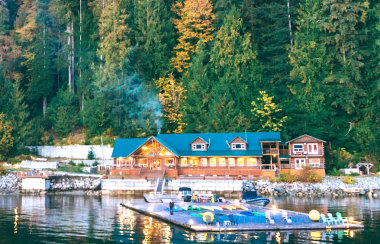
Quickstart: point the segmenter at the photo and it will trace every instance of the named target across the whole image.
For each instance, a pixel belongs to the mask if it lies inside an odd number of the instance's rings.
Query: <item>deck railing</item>
[[[281,155],[289,155],[289,149],[280,149],[279,152]]]
[[[262,165],[260,166],[261,170],[276,170],[276,165],[274,164],[270,165],[270,164],[266,165]]]
[[[279,154],[279,149],[275,148],[264,148],[263,151],[263,155]]]

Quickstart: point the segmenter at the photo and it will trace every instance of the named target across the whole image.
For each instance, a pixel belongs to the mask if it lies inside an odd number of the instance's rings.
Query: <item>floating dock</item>
[[[245,207],[248,207],[250,212],[262,213],[254,216],[247,216],[239,213],[244,210],[224,210],[215,212],[211,211],[213,214],[221,214],[226,215],[233,214],[235,219],[237,220],[237,224],[226,226],[222,226],[219,228],[216,224],[212,225],[206,225],[204,222],[203,217],[196,217],[189,214],[197,213],[202,214],[210,211],[206,210],[199,210],[177,211],[172,216],[168,210],[169,204],[167,203],[145,203],[133,205],[131,204],[121,204],[121,206],[146,215],[181,227],[196,232],[209,232],[230,231],[259,231],[282,230],[306,230],[329,229],[361,229],[365,227],[361,223],[355,221],[349,224],[342,224],[326,225],[321,222],[313,222],[306,213],[297,212],[278,209],[274,210],[270,208],[262,207],[253,207],[245,205]],[[210,206],[226,205],[226,203],[175,203],[175,206],[179,206],[184,207],[185,205]],[[287,211],[288,217],[292,219],[292,224],[287,224],[282,217],[282,211]],[[274,218],[274,225],[266,221],[265,212],[270,211],[271,216]]]
[[[180,197],[178,197],[178,194],[162,194],[157,195],[153,194],[144,194],[144,200],[149,203],[163,203],[176,202],[174,203],[184,202],[184,200]],[[167,203],[166,205],[168,205]]]

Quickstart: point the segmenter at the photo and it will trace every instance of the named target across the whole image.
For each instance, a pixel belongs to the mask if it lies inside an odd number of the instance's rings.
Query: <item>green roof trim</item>
[[[282,159],[290,159],[290,155],[279,155],[279,158]]]
[[[305,135],[302,135],[287,142],[286,143],[286,144],[293,141],[305,136],[307,136],[315,139],[323,142],[326,143],[326,141],[324,141],[315,137],[311,136],[307,134],[303,134]]]

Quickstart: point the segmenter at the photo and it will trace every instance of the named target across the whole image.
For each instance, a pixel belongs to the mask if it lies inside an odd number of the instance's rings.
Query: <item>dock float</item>
[[[234,231],[246,231],[299,230],[315,230],[348,229],[363,229],[364,225],[360,222],[354,221],[348,224],[337,224],[327,225],[320,222],[314,222],[310,220],[308,214],[299,212],[290,211],[279,209],[274,210],[270,208],[260,207],[253,207],[245,205],[249,210],[249,212],[255,212],[253,216],[243,215],[241,209],[233,210],[212,211],[204,210],[200,210],[176,211],[172,216],[168,210],[169,204],[167,203],[158,203],[126,204],[120,203],[121,206],[168,223],[196,232],[220,232],[220,228],[225,231],[233,232]],[[215,224],[211,225],[206,225],[204,222],[203,217],[197,217],[190,214],[203,214],[210,211],[214,215],[233,215],[238,222],[234,224],[220,227]],[[184,207],[187,205],[193,205],[211,207],[218,207],[221,203],[176,203],[175,206]],[[292,224],[288,224],[284,221],[282,213],[286,211],[288,217],[292,219]],[[267,221],[264,214],[269,211],[274,221],[272,224]]]

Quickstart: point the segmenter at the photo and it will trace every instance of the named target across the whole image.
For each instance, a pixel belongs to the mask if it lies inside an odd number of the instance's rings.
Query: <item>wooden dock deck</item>
[[[365,227],[359,222],[354,222],[351,224],[337,224],[328,226],[320,221],[321,222],[312,222],[307,214],[293,211],[288,211],[288,215],[292,220],[292,224],[287,224],[283,221],[281,211],[286,211],[279,209],[274,210],[269,208],[261,207],[251,207],[245,206],[248,207],[250,212],[255,212],[264,213],[269,210],[274,217],[275,223],[271,224],[267,222],[265,216],[256,215],[254,216],[247,216],[239,214],[242,210],[224,210],[217,213],[223,214],[232,214],[238,219],[238,224],[230,226],[226,226],[226,231],[259,231],[282,230],[307,230],[330,229],[361,229]],[[210,212],[206,210],[183,211],[175,212],[172,216],[167,209],[170,205],[167,203],[145,203],[133,205],[131,204],[121,204],[121,206],[169,223],[197,232],[218,232],[221,230],[215,225],[208,225],[204,224],[203,218],[190,215],[192,213],[201,213]],[[200,206],[210,206],[229,205],[224,203],[175,203],[175,206],[195,205]],[[224,232],[225,227],[221,227]],[[217,212],[212,212],[214,214]]]

